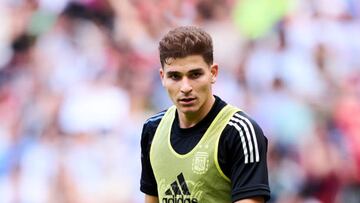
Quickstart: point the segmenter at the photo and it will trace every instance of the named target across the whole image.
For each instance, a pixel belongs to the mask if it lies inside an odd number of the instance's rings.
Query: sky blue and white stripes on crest
[[[245,160],[245,164],[249,163],[258,162],[260,161],[258,146],[257,140],[254,128],[252,124],[249,120],[249,119],[243,116],[238,113],[235,113],[233,117],[230,120],[228,124],[231,126],[235,127],[239,133],[242,144]]]

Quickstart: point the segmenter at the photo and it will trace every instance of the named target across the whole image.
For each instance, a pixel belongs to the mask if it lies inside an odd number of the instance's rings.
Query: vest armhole
[[[226,181],[231,182],[230,178],[226,176],[224,172],[222,170],[218,161],[218,153],[219,145],[221,134],[220,135],[217,139],[215,148],[214,153],[214,162],[219,173]],[[230,111],[231,116],[232,116],[237,112],[242,110],[238,108],[228,104],[227,107],[231,109]]]
[[[221,135],[220,133],[220,137],[219,135],[216,141],[216,144],[214,152],[214,162],[219,173],[226,181],[231,182],[230,178],[226,176],[224,172],[222,170],[218,161],[218,152],[219,144]],[[229,119],[230,119],[230,117],[234,115],[237,111],[241,110],[237,108],[230,105],[228,105],[224,108],[228,108],[232,110],[228,110],[230,111],[230,113],[231,111]]]
[[[157,132],[159,128],[166,119],[169,113],[171,113],[172,110],[176,108],[174,105],[170,107],[165,111],[164,115],[160,121],[154,133],[154,134],[152,142],[150,146],[149,153],[149,157],[150,165],[153,170],[155,176],[155,173],[152,162],[153,162],[153,158],[151,157],[153,157],[152,153],[153,155],[153,144],[155,140],[155,139],[159,139],[157,138],[158,134],[157,136],[158,133]]]
[[[218,139],[217,139],[215,148],[214,153],[214,162],[219,173],[226,181],[231,182],[230,178],[226,176],[224,172],[222,170],[218,161],[218,152],[220,137],[221,137],[220,135]]]

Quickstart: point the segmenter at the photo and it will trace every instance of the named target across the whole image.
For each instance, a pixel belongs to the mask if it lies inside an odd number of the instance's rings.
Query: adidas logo
[[[185,179],[182,173],[181,173],[177,176],[177,180],[170,184],[170,188],[165,191],[165,196],[166,197],[162,198],[162,203],[198,203],[198,200],[195,198],[191,197],[191,194],[185,181]]]

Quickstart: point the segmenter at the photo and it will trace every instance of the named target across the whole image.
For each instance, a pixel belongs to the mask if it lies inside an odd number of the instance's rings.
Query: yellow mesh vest
[[[231,184],[229,178],[224,175],[219,166],[217,158],[218,145],[220,136],[223,130],[235,112],[240,110],[227,104],[219,113],[213,121],[199,142],[189,153],[182,155],[175,152],[170,143],[170,137],[171,127],[175,117],[176,108],[173,106],[167,110],[156,131],[150,150],[150,160],[157,183],[159,202],[164,203],[231,203]]]

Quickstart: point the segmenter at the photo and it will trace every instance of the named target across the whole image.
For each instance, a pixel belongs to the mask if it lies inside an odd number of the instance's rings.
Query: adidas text
[[[165,197],[162,199],[162,203],[198,203],[198,201],[196,198],[186,197],[182,196],[184,195],[176,195],[178,196],[173,195],[172,197]]]

